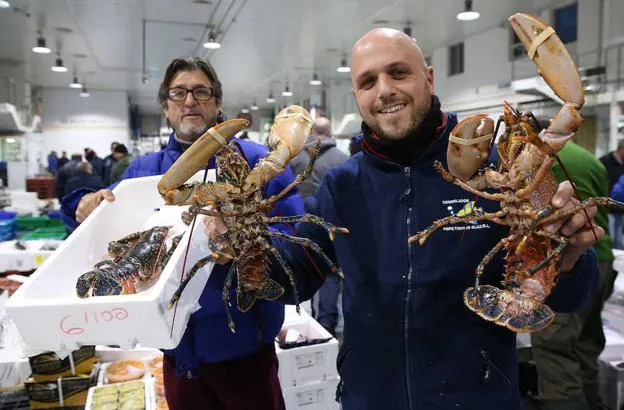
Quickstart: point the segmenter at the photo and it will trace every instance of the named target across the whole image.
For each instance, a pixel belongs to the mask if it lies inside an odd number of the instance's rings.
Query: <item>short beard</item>
[[[383,133],[380,127],[376,127],[379,129],[373,129],[374,133],[381,138],[392,141],[393,140],[401,140],[416,132],[422,124],[427,116],[432,106],[431,99],[432,96],[428,89],[426,83],[423,91],[428,97],[424,106],[422,107],[415,107],[415,111],[413,112],[410,120],[410,124],[406,131],[403,134],[390,137],[387,134]]]
[[[192,127],[192,128],[181,126],[180,129],[175,130],[177,137],[181,139],[189,142],[193,142],[196,140],[208,130],[210,127],[206,124],[200,127]]]

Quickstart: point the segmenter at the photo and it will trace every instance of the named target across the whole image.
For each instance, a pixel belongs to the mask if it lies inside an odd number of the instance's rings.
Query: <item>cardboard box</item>
[[[339,410],[340,406],[335,400],[337,386],[339,382],[339,378],[335,377],[322,381],[295,387],[287,387],[282,390],[287,410]]]
[[[214,265],[209,263],[195,275],[188,285],[175,309],[168,310],[169,300],[178,288],[191,230],[181,222],[181,213],[188,207],[166,206],[157,191],[157,184],[161,176],[123,180],[113,191],[116,197],[114,202],[104,201],[37,270],[6,303],[5,308],[31,350],[54,351],[63,356],[83,345],[117,345],[125,349],[131,349],[139,343],[143,346],[171,349],[177,346],[181,339],[191,314],[200,308],[198,301]],[[107,258],[106,254],[109,242],[158,225],[173,225],[175,229],[185,231],[183,238],[158,279],[151,287],[137,294],[94,297],[81,299],[76,296],[76,281],[80,275],[91,270],[97,262]],[[203,216],[199,216],[193,234],[184,271],[188,272],[197,261],[210,253],[203,223]],[[214,169],[208,173],[208,180],[214,180]]]
[[[276,341],[276,351],[279,362],[279,374],[280,382],[283,387],[299,386],[308,383],[321,381],[337,377],[336,363],[338,351],[338,341],[317,322],[309,316],[305,322],[293,322],[283,326],[282,330],[294,329],[308,338],[315,339],[321,339],[332,338],[328,342],[282,350]]]
[[[81,374],[89,374],[94,366],[98,359],[95,355],[95,346],[84,346],[62,359],[54,352],[45,353],[30,357],[29,361],[32,372],[32,376],[35,381],[43,381],[56,380],[60,377]]]
[[[30,400],[30,405],[32,409],[45,409],[62,408],[65,410],[74,410],[83,409],[87,400],[89,388],[96,384],[100,365],[96,365],[89,374],[62,377],[55,381],[36,381],[31,378],[26,381],[24,385]]]

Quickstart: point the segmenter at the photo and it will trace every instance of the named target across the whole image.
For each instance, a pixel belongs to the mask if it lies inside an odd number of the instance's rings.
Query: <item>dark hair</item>
[[[113,152],[115,153],[119,153],[126,154],[129,152],[124,144],[118,144],[113,148]]]
[[[218,77],[216,72],[208,60],[200,57],[182,57],[173,59],[167,68],[158,92],[158,100],[163,110],[167,107],[167,91],[174,76],[180,71],[189,71],[200,70],[204,72],[212,84],[214,98],[219,104],[222,100],[222,85]]]

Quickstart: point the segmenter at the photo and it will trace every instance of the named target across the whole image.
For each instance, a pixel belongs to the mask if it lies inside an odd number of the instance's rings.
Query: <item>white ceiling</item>
[[[309,95],[309,80],[315,68],[326,85],[330,79],[349,77],[334,71],[344,52],[349,52],[354,41],[371,28],[383,26],[402,29],[407,21],[412,22],[412,31],[426,54],[438,47],[450,44],[474,33],[502,24],[509,15],[518,11],[535,13],[544,8],[565,3],[570,0],[474,0],[473,8],[481,13],[481,18],[472,22],[459,22],[454,16],[463,8],[464,0],[203,0],[204,5],[188,0],[9,0],[14,9],[0,9],[0,62],[24,62],[27,69],[27,77],[33,84],[52,87],[67,87],[75,67],[81,80],[91,89],[127,90],[142,112],[157,112],[156,91],[167,64],[173,57],[193,55],[209,56],[224,84],[224,104],[231,108],[248,105],[255,99],[262,106],[270,88],[277,94],[288,80],[296,96]],[[220,50],[210,51],[200,46],[208,37],[205,26],[209,23],[225,32]],[[31,50],[35,43],[38,29],[42,29],[52,53],[48,55],[34,54]],[[63,74],[51,72],[58,49],[70,71]],[[148,85],[142,84],[143,52],[149,77]],[[143,45],[143,22],[145,18],[146,49]]]

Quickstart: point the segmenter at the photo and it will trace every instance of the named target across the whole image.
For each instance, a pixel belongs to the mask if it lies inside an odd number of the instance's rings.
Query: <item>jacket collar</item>
[[[164,156],[163,160],[164,164],[164,169],[168,169],[178,159],[185,149],[182,144],[179,143],[175,137],[175,132],[171,132],[168,143],[164,150]],[[208,164],[208,168],[211,169],[215,168],[215,160],[214,155],[210,160]]]
[[[457,117],[455,113],[448,113],[442,112],[442,123],[436,130],[436,134],[433,142],[422,155],[410,165],[413,166],[431,159],[447,149],[449,135],[451,131],[457,123]],[[374,152],[368,149],[366,145],[362,145],[364,138],[363,133],[359,133],[351,139],[362,146],[365,158],[373,162],[378,165],[388,166],[392,168],[404,168],[404,167],[396,163],[383,158],[378,155]]]

